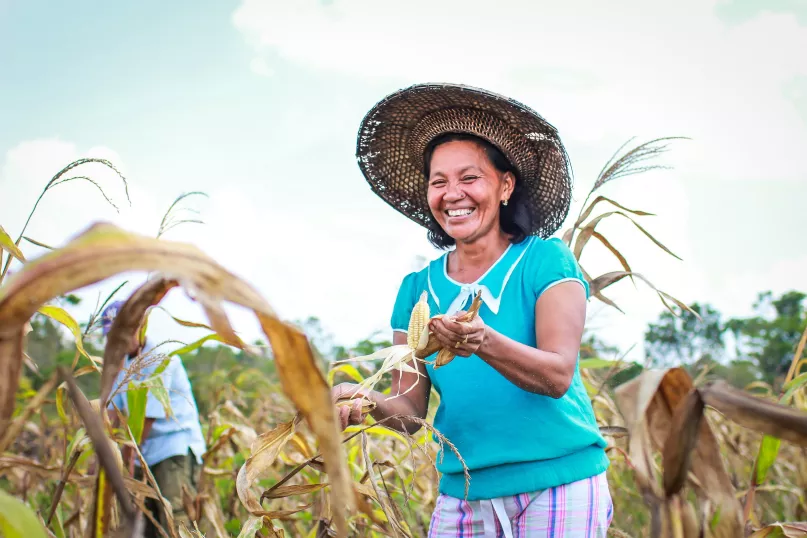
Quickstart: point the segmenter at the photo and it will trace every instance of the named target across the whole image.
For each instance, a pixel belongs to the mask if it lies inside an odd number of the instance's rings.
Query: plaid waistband
[[[446,495],[438,497],[429,532],[429,538],[461,538],[484,537],[507,538],[604,538],[613,517],[613,507],[605,472],[582,480],[544,490],[487,500],[466,501]]]

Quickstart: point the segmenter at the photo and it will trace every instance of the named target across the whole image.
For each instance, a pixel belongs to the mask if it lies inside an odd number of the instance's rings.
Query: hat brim
[[[525,188],[526,202],[532,210],[534,222],[530,235],[548,237],[557,231],[567,216],[571,200],[572,178],[568,157],[555,128],[530,108],[512,99],[481,89],[462,85],[444,84],[418,84],[391,94],[378,103],[367,113],[359,128],[356,155],[360,169],[374,192],[398,211],[428,229],[434,220],[427,202],[427,183],[424,174],[424,151],[431,140],[444,133],[463,133],[479,136],[497,147],[510,161],[517,170]]]

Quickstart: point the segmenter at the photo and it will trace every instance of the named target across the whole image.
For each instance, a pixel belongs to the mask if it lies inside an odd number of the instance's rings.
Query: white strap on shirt
[[[510,521],[506,513],[503,500],[499,497],[491,500],[483,500],[479,502],[481,506],[484,531],[484,536],[496,538],[496,525],[494,517],[498,519],[499,523],[503,530],[505,538],[513,538],[513,533]]]

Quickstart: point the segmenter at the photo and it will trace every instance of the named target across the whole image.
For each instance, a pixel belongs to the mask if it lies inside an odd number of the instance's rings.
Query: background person
[[[177,527],[182,523],[189,529],[194,529],[182,499],[182,489],[186,487],[191,499],[195,498],[199,472],[206,446],[202,431],[197,407],[187,373],[179,357],[168,357],[155,351],[153,344],[146,336],[141,343],[140,337],[142,330],[137,330],[134,335],[123,366],[113,384],[109,409],[119,408],[125,415],[129,414],[126,391],[130,381],[142,381],[151,377],[168,361],[162,372],[158,374],[169,397],[171,416],[167,414],[165,408],[149,389],[147,398],[145,418],[139,450],[155,479],[162,494],[171,504],[174,520]],[[124,302],[118,301],[109,305],[102,314],[102,332],[107,337],[113,321]],[[140,462],[130,447],[126,446],[123,451],[124,462],[130,469],[134,469],[134,476],[139,479],[143,476]],[[160,525],[167,529],[167,520],[161,504],[155,499],[146,499],[146,505]],[[146,537],[155,537],[159,534],[151,522],[146,523]],[[146,320],[144,316],[141,329]]]

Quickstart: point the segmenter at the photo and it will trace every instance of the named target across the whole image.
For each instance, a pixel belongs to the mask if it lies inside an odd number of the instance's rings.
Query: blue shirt
[[[469,500],[487,499],[541,490],[590,477],[607,469],[609,462],[604,450],[606,442],[600,433],[590,401],[576,364],[571,385],[565,395],[558,399],[528,392],[518,387],[477,356],[459,357],[437,370],[428,364],[427,372],[440,400],[433,426],[455,445],[470,471]],[[545,240],[532,236],[518,244],[511,244],[497,262],[473,284],[462,284],[449,278],[446,267],[448,255],[444,254],[421,271],[407,274],[399,290],[391,320],[393,331],[407,331],[411,310],[423,291],[427,289],[431,315],[452,313],[468,307],[477,290],[481,290],[483,303],[479,313],[486,325],[509,338],[530,346],[536,346],[535,305],[541,294],[554,285],[567,281],[579,282],[589,295],[588,285],[572,253],[563,242],[555,238]],[[436,463],[441,475],[440,492],[458,498],[465,497],[465,482],[462,465],[452,451],[443,449]],[[433,362],[436,354],[426,359]]]
[[[154,422],[147,438],[141,442],[140,450],[147,464],[152,466],[170,457],[187,454],[190,448],[200,465],[206,447],[199,420],[198,410],[186,371],[179,357],[168,357],[155,351],[148,340],[138,359],[133,360],[126,357],[123,367],[113,383],[111,403],[128,415],[128,410],[126,393],[129,380],[142,381],[152,376],[165,360],[170,361],[164,371],[159,375],[169,396],[172,416],[167,416],[164,407],[149,389],[145,414],[147,418],[153,418]],[[130,370],[136,372],[133,377],[128,374]],[[118,389],[124,381],[127,385]],[[135,463],[139,465],[139,460],[135,457]]]

